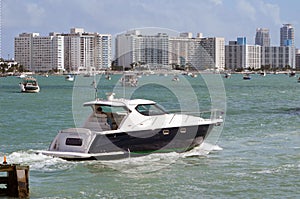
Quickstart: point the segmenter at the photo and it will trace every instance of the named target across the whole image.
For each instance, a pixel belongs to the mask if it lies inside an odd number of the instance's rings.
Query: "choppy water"
[[[15,77],[0,78],[0,158],[6,155],[9,163],[18,163],[30,165],[30,192],[31,198],[298,198],[300,193],[300,83],[286,75],[268,75],[264,77],[253,75],[250,81],[242,80],[242,75],[233,75],[231,79],[222,79],[225,85],[227,106],[226,121],[217,145],[206,145],[184,154],[171,153],[167,154],[153,154],[145,157],[103,162],[96,161],[82,162],[71,162],[36,154],[36,150],[46,150],[59,129],[74,127],[73,113],[78,116],[76,104],[93,97],[93,90],[90,85],[91,79],[85,79],[88,83],[84,86],[75,83],[75,91],[71,82],[66,82],[62,76],[37,77],[42,91],[37,94],[31,94],[19,93],[18,83],[21,81]],[[188,109],[195,106],[194,96],[182,87],[182,82],[171,82],[172,77],[150,76],[141,78],[153,82],[139,88],[133,92],[116,88],[115,91],[138,98],[149,98],[157,101],[170,109],[184,108]],[[194,90],[200,109],[209,109],[211,103],[219,103],[217,97],[211,99],[203,80],[199,77],[187,80]],[[120,76],[113,76],[111,81],[100,79],[98,95],[103,97],[105,92],[112,91]],[[185,95],[182,103],[174,89],[182,91]],[[159,83],[163,77],[166,83]]]

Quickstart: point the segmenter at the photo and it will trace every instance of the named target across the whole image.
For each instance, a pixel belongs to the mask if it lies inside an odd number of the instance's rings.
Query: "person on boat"
[[[100,106],[96,108],[95,112],[95,116],[101,118],[103,118],[103,122],[105,120],[107,120],[107,114],[103,112],[102,107]]]
[[[98,118],[99,118],[100,125],[102,123],[106,124],[105,123],[109,125],[111,129],[112,125],[112,123],[110,117],[108,117],[107,113],[103,112],[102,107],[100,106],[96,108],[95,112],[95,116]]]

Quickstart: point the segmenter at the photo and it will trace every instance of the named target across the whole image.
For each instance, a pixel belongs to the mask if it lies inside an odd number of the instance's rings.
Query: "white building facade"
[[[103,69],[107,69],[111,67],[112,53],[112,48],[111,50],[112,42],[112,36],[109,34],[90,33],[86,32],[81,28],[72,28],[69,33],[65,34],[61,34],[64,36],[65,49],[64,47],[65,66],[68,71],[95,71]]]
[[[23,33],[15,38],[15,60],[28,69],[34,71],[38,71],[61,70],[76,71],[81,69],[85,71],[90,70],[97,70],[109,68],[111,67],[111,60],[112,56],[111,51],[111,34],[87,33],[81,28],[72,28],[69,34],[57,33],[50,33],[49,36],[41,36],[37,33]]]
[[[191,65],[200,70],[205,69],[224,69],[225,65],[225,42],[224,38],[218,37],[207,38],[203,38],[201,33],[198,33],[197,37],[193,38],[191,33],[180,34],[180,37],[174,37],[170,38],[169,42],[170,42],[169,46],[170,52],[170,64],[187,65]]]
[[[244,42],[234,41],[229,41],[229,44],[225,46],[225,55],[226,59],[225,63],[226,69],[239,69],[237,68],[246,69],[259,69],[261,66],[261,46],[257,45],[250,45],[246,44],[246,38],[241,38],[245,41]]]
[[[273,46],[269,47],[263,46],[262,49],[262,66],[265,66],[271,69],[281,69],[289,67],[290,68],[294,68],[296,64],[295,61],[295,51],[293,46]]]
[[[247,69],[258,69],[262,67],[273,69],[282,69],[286,67],[295,68],[295,53],[294,46],[271,46],[249,45],[245,42],[241,42],[240,38],[236,41],[229,41],[229,44],[225,46],[226,68],[229,69],[236,69],[240,68]]]
[[[39,33],[21,33],[23,34],[19,34],[19,36],[15,38],[14,43],[14,47],[15,61],[16,61],[27,69],[31,70],[32,65],[31,60],[32,62],[32,43],[33,37],[35,37],[39,36]]]
[[[53,69],[62,70],[64,69],[64,65],[63,48],[64,48],[63,37],[54,35],[52,36],[41,36],[37,33],[23,33],[15,38],[15,60],[27,69],[34,71],[48,71]]]
[[[130,68],[133,64],[138,63],[142,63],[140,64],[146,65],[150,68],[157,69],[169,67],[169,60],[168,55],[169,49],[168,42],[169,36],[165,33],[159,33],[155,35],[143,35],[137,30],[133,30],[125,33],[117,35],[116,39],[115,48],[115,52],[117,65],[122,66],[125,68]]]

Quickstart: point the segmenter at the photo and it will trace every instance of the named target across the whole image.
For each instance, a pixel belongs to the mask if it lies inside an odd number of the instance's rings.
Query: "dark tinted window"
[[[82,139],[78,138],[67,138],[65,144],[67,145],[78,146],[82,146]]]

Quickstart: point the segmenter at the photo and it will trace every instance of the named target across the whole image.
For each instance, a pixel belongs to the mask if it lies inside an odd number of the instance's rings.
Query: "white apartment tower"
[[[116,60],[118,65],[127,68],[131,67],[132,64],[136,63],[140,63],[148,66],[148,67],[156,69],[161,68],[169,67],[168,52],[169,52],[168,47],[168,35],[165,33],[159,33],[155,35],[143,35],[137,30],[133,30],[127,32],[123,34],[117,35],[116,40]]]
[[[226,62],[225,64],[227,69],[235,69],[239,68],[248,69],[248,68],[255,69],[259,69],[261,66],[261,46],[259,45],[248,45],[246,42],[246,37],[242,37],[237,39],[237,41],[229,41],[229,44],[225,46],[225,52]]]
[[[15,38],[14,43],[14,47],[15,61],[16,61],[27,69],[31,70],[32,65],[31,60],[32,62],[32,43],[33,37],[35,37],[39,36],[39,33],[21,33],[23,34],[19,34],[19,36]]]
[[[263,46],[262,49],[262,58],[261,56],[262,61],[262,65],[271,69],[280,69],[284,68],[288,66],[294,68],[295,64],[295,60],[294,47],[292,46],[273,46],[267,47]]]
[[[103,69],[111,67],[111,35],[109,34],[90,33],[84,32],[84,29],[80,28],[72,28],[68,34],[64,34],[65,50],[66,68],[71,71],[91,71]]]
[[[64,64],[63,51],[64,45],[62,36],[53,35],[51,36],[41,36],[37,33],[23,33],[15,38],[15,60],[26,68],[33,71],[48,71],[53,69],[62,70],[64,69]]]
[[[296,69],[300,70],[300,49],[297,49],[296,52],[296,56],[295,54],[296,59],[295,63]]]
[[[179,37],[173,37],[169,39],[170,44],[169,48],[170,50],[170,54],[169,58],[170,60],[170,64],[177,64],[182,66],[187,65],[191,65],[198,69],[224,69],[225,65],[225,42],[224,38],[212,37],[214,38],[204,38],[201,33],[198,33],[196,38],[193,38],[191,33],[181,33]]]
[[[98,70],[104,68],[111,68],[111,34],[87,33],[81,28],[72,28],[69,34],[57,33],[50,33],[49,36],[41,36],[37,33],[23,33],[15,38],[15,60],[28,69],[34,71],[48,71],[53,69],[60,70],[76,71],[81,69],[85,71],[94,70]]]

